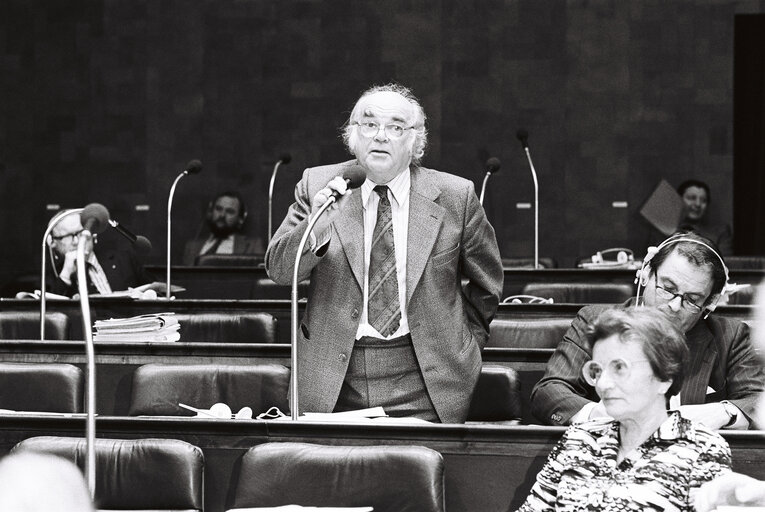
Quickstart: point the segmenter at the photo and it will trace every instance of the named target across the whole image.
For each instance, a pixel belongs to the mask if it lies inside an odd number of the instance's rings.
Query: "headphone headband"
[[[636,305],[639,304],[641,286],[645,286],[643,279],[646,269],[655,255],[662,249],[668,246],[683,242],[688,242],[697,244],[706,248],[714,254],[721,263],[725,277],[725,281],[714,303],[706,306],[707,312],[705,317],[716,308],[720,300],[726,292],[729,285],[729,270],[720,254],[710,245],[700,240],[691,238],[684,234],[679,234],[665,240],[656,247],[649,247],[640,269],[637,271],[636,278],[637,289],[636,294]]]

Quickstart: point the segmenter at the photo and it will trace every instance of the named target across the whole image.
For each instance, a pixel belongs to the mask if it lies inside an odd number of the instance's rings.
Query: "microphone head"
[[[527,131],[523,129],[519,129],[516,134],[516,136],[522,144],[523,147],[526,148],[528,147],[528,137],[529,135]]]
[[[366,171],[360,166],[356,165],[346,170],[343,174],[343,179],[347,181],[347,185],[348,189],[354,189],[359,187],[363,184],[366,179]]]
[[[195,174],[201,172],[202,168],[202,164],[200,160],[196,159],[193,159],[187,163],[186,168],[185,170],[190,174]]]
[[[134,244],[134,249],[136,254],[139,258],[143,258],[149,254],[152,248],[151,242],[145,237],[138,235]]]
[[[485,165],[487,172],[493,174],[499,172],[501,165],[501,163],[499,159],[495,157],[492,157],[487,160]]]
[[[97,234],[102,232],[107,228],[109,219],[109,212],[104,206],[98,203],[91,203],[83,208],[80,214],[80,217],[82,226],[92,234]]]
[[[282,153],[279,158],[279,159],[282,163],[283,164],[288,164],[291,160],[291,155],[288,153]]]

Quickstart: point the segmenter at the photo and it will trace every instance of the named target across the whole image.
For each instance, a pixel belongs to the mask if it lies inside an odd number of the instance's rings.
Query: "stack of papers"
[[[106,320],[95,321],[93,340],[98,341],[174,342],[180,339],[179,329],[180,325],[173,312],[167,313],[146,314],[127,318],[114,318]]]

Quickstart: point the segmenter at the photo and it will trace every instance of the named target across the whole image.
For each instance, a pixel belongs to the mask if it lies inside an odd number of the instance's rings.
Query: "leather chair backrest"
[[[195,266],[218,266],[229,267],[234,266],[239,267],[243,266],[248,267],[253,267],[262,266],[264,261],[264,254],[206,254],[195,257]]]
[[[555,303],[575,303],[579,304],[610,303],[616,304],[624,302],[634,294],[632,285],[624,283],[529,283],[523,287],[522,294],[533,295],[553,299]]]
[[[508,258],[502,257],[502,266],[506,269],[514,269],[519,268],[526,269],[530,268],[533,269],[535,261],[533,257],[529,258],[512,257]],[[549,257],[539,257],[538,260],[540,267],[545,268],[558,268],[556,260]]]
[[[274,507],[291,504],[324,507],[351,507],[372,506],[375,512],[444,512],[444,465],[442,457],[437,451],[421,446],[329,446],[287,442],[262,444],[249,449],[243,457],[238,482],[236,486],[232,508],[261,507]]]
[[[184,441],[172,439],[150,439],[122,440],[97,438],[95,442],[96,462],[96,481],[95,504],[100,509],[146,511],[201,511],[203,507],[203,479],[204,457],[201,449]],[[29,450],[57,455],[73,462],[84,472],[87,456],[85,439],[79,438],[43,436],[30,438],[20,442],[13,448],[13,452]]]
[[[0,339],[22,339],[29,340],[40,339],[40,316],[39,312],[31,311],[5,311],[0,313]],[[69,318],[66,314],[59,312],[46,312],[45,335],[46,340],[65,340],[69,339]]]
[[[765,256],[725,256],[724,260],[727,267],[732,270],[765,270]]]
[[[518,423],[522,417],[522,412],[519,376],[514,369],[504,366],[492,364],[484,364],[472,399],[467,419],[468,422],[493,422]]]
[[[523,320],[495,317],[490,324],[490,335],[487,345],[489,347],[518,348],[555,348],[562,339],[566,331],[570,327],[572,318],[523,319]]]
[[[264,312],[248,311],[242,312],[233,311],[229,312],[193,313],[178,313],[174,314],[180,325],[180,342],[214,342],[237,343],[275,343],[277,339],[277,319],[269,313]]]
[[[83,411],[83,400],[84,378],[82,370],[70,364],[56,363],[0,363],[0,409],[7,409],[21,411],[76,413]]]
[[[215,403],[222,402],[228,405],[234,413],[246,406],[250,407],[255,415],[266,411],[274,405],[286,414],[290,413],[288,400],[290,372],[286,366],[271,364],[233,365],[185,365],[147,364],[136,369],[133,376],[129,415],[162,415],[183,416],[194,415],[194,413],[180,407],[179,403],[202,409],[208,409]]]

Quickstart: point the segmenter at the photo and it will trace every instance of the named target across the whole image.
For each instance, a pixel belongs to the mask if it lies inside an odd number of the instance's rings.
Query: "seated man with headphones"
[[[208,206],[206,218],[206,223],[210,233],[206,238],[198,237],[186,243],[184,251],[184,265],[194,265],[198,256],[209,254],[263,254],[265,250],[260,239],[247,238],[240,232],[247,218],[247,210],[243,199],[239,193],[234,191],[228,191],[217,195]]]
[[[105,295],[153,282],[153,277],[146,272],[141,260],[133,249],[122,244],[93,244],[99,240],[95,237],[85,242],[85,254],[88,277],[87,281],[89,292]],[[72,296],[78,292],[78,285],[76,271],[76,255],[80,235],[83,230],[78,209],[53,218],[50,222],[55,222],[47,242],[50,250],[55,278],[52,282],[52,292],[61,295]],[[105,237],[110,236],[104,232]]]
[[[678,409],[684,417],[702,423],[711,428],[745,429],[750,426],[753,410],[765,383],[765,373],[752,345],[748,326],[741,321],[708,315],[714,310],[728,283],[728,269],[712,242],[696,234],[679,234],[668,238],[656,248],[650,248],[638,274],[636,297],[625,303],[624,307],[653,307],[669,316],[686,333],[690,354],[685,370],[685,380],[681,392],[669,400],[669,409]],[[586,383],[582,373],[582,366],[591,359],[591,348],[586,340],[585,329],[607,305],[592,305],[582,308],[548,362],[545,375],[535,386],[531,395],[532,412],[542,422],[554,425],[564,425],[605,416],[605,409],[594,388]]]

